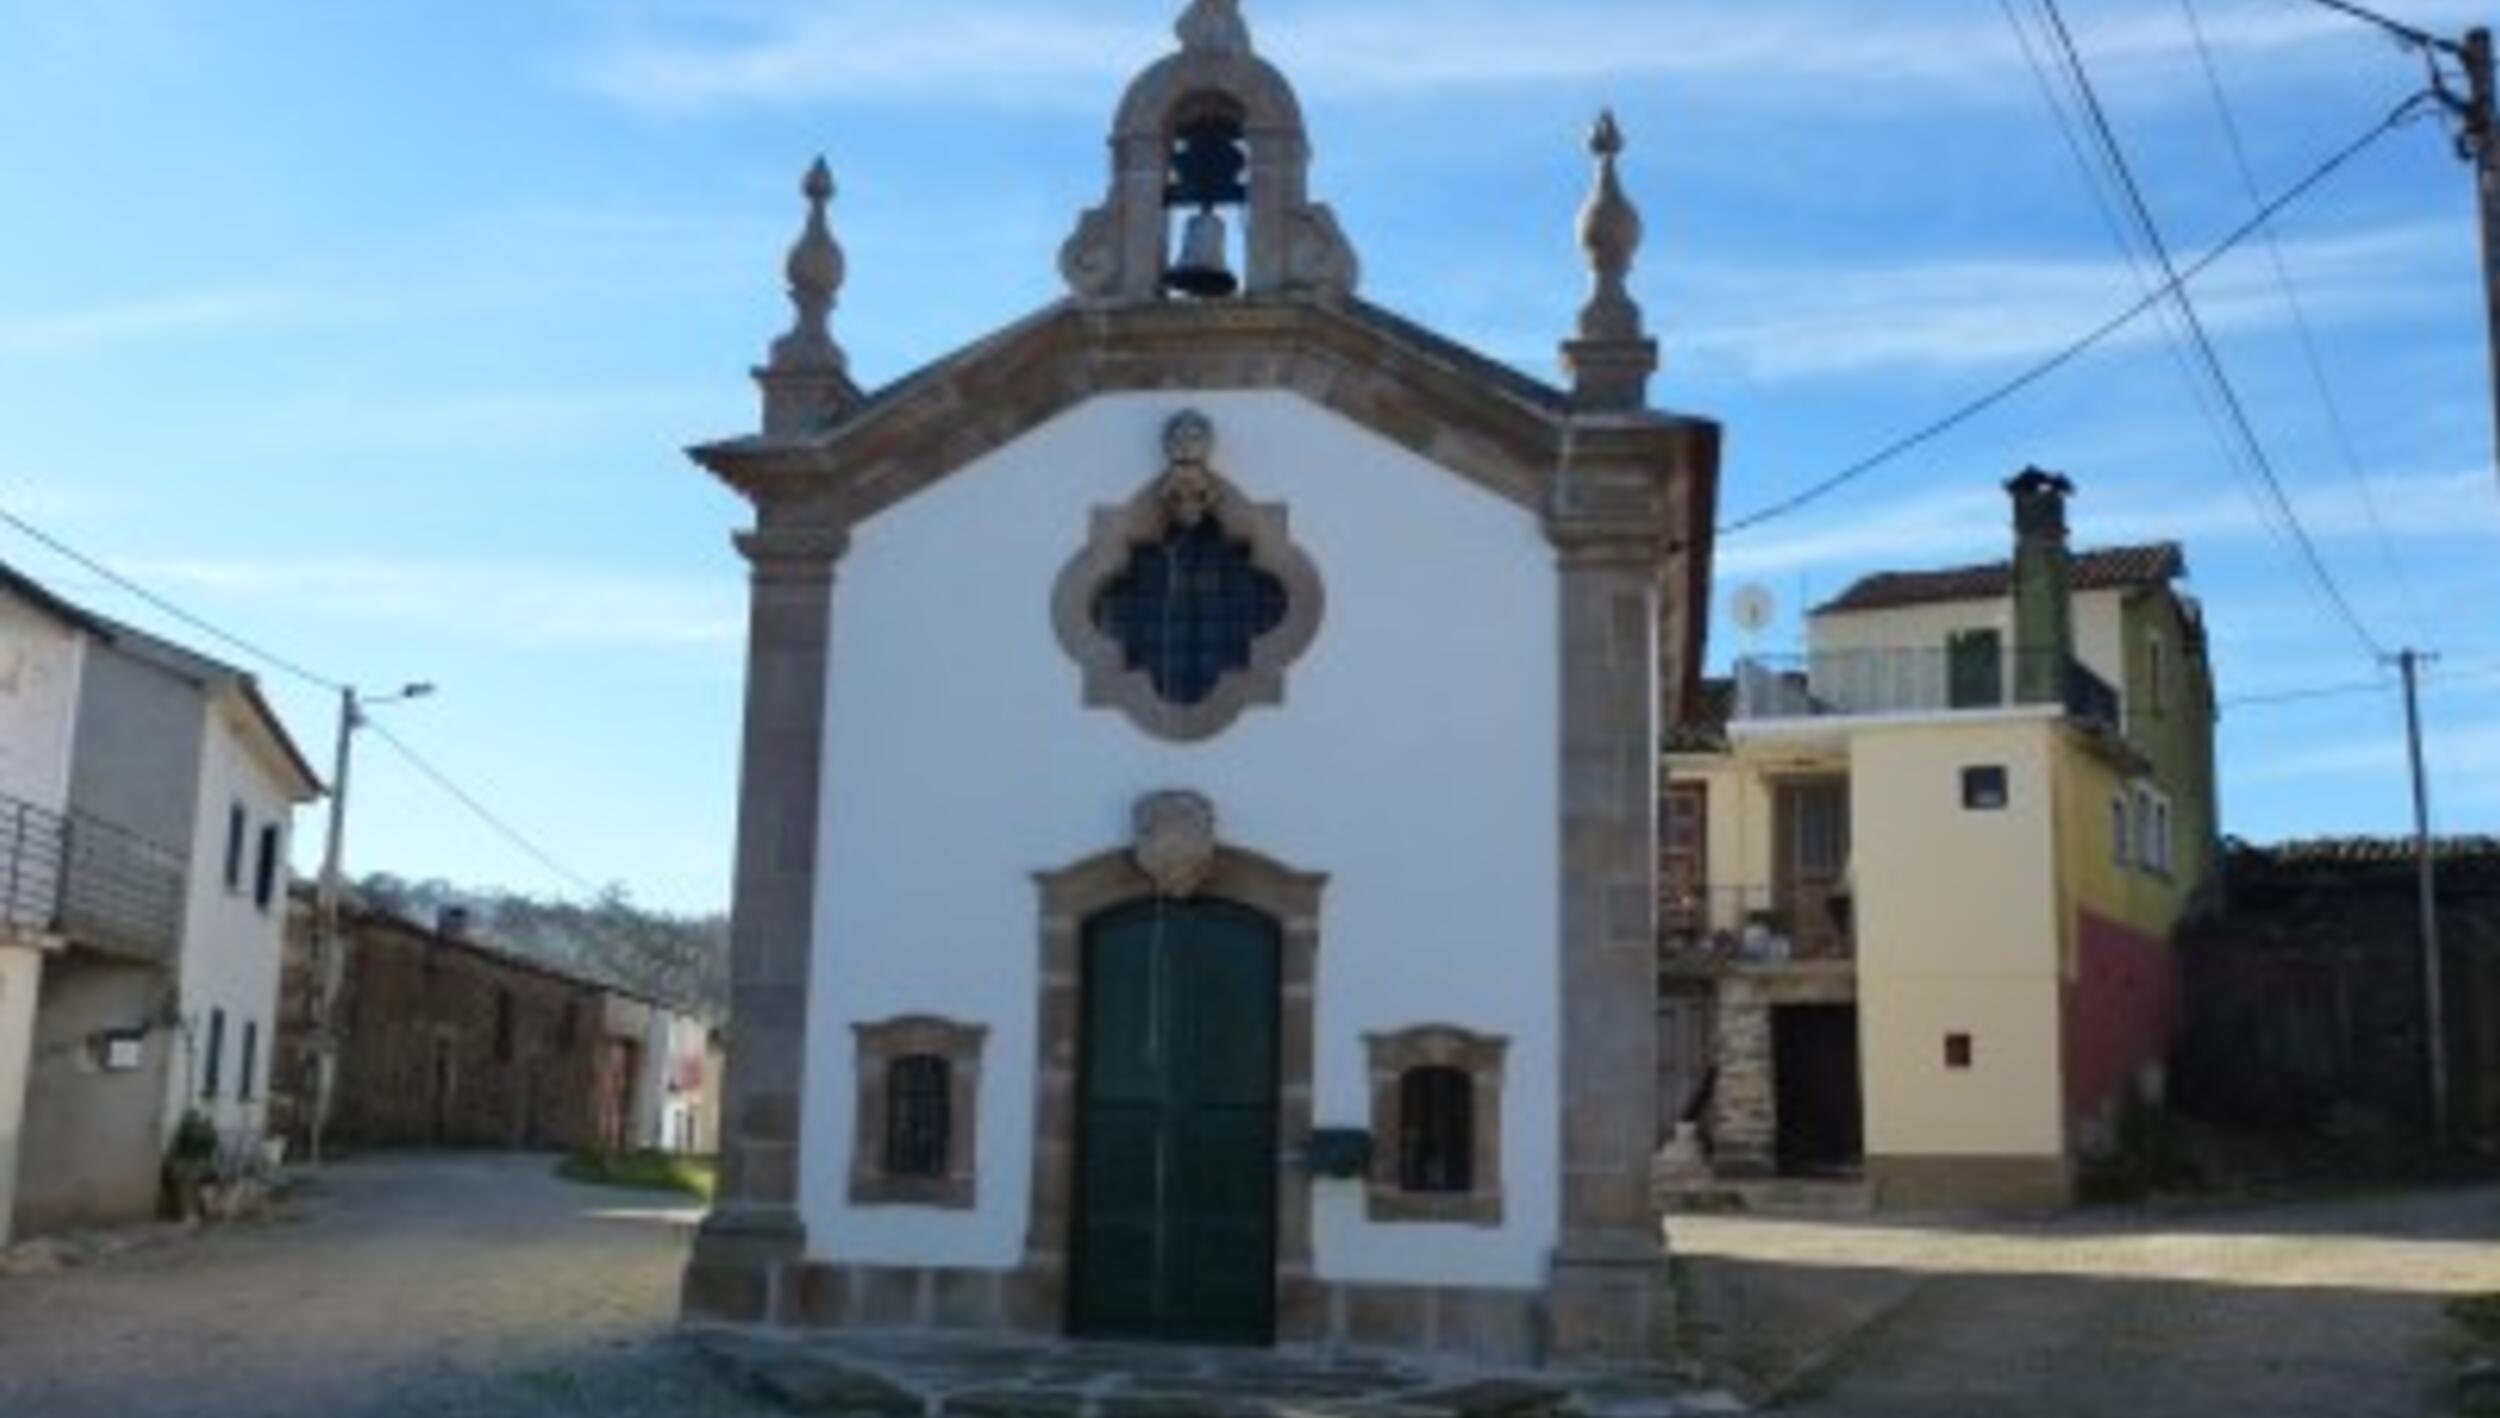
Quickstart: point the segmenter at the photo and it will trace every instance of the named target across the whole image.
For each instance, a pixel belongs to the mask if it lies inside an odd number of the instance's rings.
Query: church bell
[[[1186,225],[1178,258],[1166,275],[1166,285],[1173,290],[1203,299],[1218,299],[1233,296],[1240,288],[1239,278],[1229,269],[1227,229],[1222,215],[1209,206],[1192,215]]]

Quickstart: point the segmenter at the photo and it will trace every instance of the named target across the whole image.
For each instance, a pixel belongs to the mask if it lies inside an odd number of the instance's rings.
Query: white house
[[[1663,1351],[1672,1306],[1645,1174],[1655,1146],[1656,753],[1660,711],[1693,685],[1715,498],[1718,429],[1647,405],[1658,353],[1626,288],[1641,226],[1616,176],[1622,136],[1606,119],[1581,232],[1595,288],[1552,388],[1364,302],[1353,246],[1307,187],[1310,153],[1296,97],[1225,0],[1198,0],[1179,23],[1180,49],[1135,80],[1112,131],[1112,185],[1059,255],[1068,297],[870,395],[853,383],[828,321],[845,272],[825,215],[833,182],[820,162],[789,276],[799,317],[762,372],[763,431],[694,453],[755,505],[754,578],[723,1192],[687,1273],[686,1310],[699,1319],[1443,1351],[1509,1361],[1649,1358]]]
[[[248,674],[73,606],[18,573],[0,566],[0,917],[0,1203],[0,1223],[27,1232],[152,1215],[164,1151],[186,1110],[200,1110],[234,1150],[256,1146],[266,1107],[293,808],[317,795],[320,784]]]

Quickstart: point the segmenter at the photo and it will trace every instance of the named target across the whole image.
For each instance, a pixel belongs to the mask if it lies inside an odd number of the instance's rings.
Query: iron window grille
[[[1474,1127],[1474,1080],[1468,1072],[1453,1067],[1425,1067],[1408,1070],[1400,1080],[1399,1180],[1403,1191],[1434,1194],[1464,1194],[1473,1191]]]
[[[1283,581],[1256,565],[1250,544],[1230,538],[1212,516],[1190,524],[1172,526],[1159,541],[1134,546],[1126,569],[1103,588],[1093,607],[1096,627],[1121,646],[1128,669],[1146,674],[1159,698],[1184,707],[1205,703],[1226,675],[1248,669],[1254,644],[1284,623],[1289,597]]]
[[[952,1113],[952,1064],[941,1056],[910,1055],[891,1062],[887,1077],[888,1100],[885,1160],[887,1175],[900,1178],[943,1178],[948,1174]]]

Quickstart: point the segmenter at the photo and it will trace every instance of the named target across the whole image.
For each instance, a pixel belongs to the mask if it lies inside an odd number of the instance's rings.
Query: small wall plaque
[[[1360,1179],[1368,1174],[1375,1140],[1369,1130],[1352,1128],[1320,1128],[1312,1132],[1303,1150],[1304,1169],[1316,1176],[1342,1180]]]

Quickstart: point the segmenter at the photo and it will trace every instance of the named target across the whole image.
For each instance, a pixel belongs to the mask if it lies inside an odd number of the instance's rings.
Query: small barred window
[[[1402,1190],[1418,1193],[1469,1193],[1474,1187],[1474,1081],[1469,1073],[1453,1067],[1425,1067],[1408,1070],[1400,1079],[1399,1179]]]
[[[885,1158],[887,1175],[900,1178],[944,1178],[948,1172],[952,1115],[952,1068],[948,1060],[932,1055],[910,1055],[891,1062],[887,1078],[888,1100]]]
[[[1257,566],[1249,543],[1229,538],[1218,521],[1210,516],[1170,528],[1159,541],[1134,546],[1125,570],[1101,589],[1092,611],[1097,628],[1121,646],[1128,669],[1146,673],[1158,696],[1172,704],[1190,707],[1207,701],[1225,675],[1249,668],[1253,644],[1282,625],[1288,610],[1288,592],[1282,580]]]

